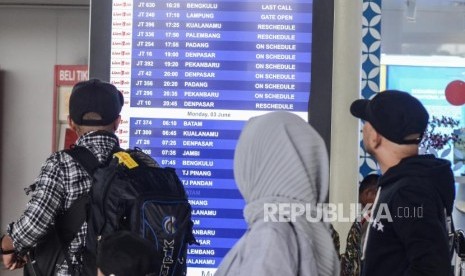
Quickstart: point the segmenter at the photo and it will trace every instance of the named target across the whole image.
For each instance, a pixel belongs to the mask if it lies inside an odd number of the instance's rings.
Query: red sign
[[[54,108],[53,117],[53,132],[52,151],[54,151],[69,148],[71,144],[74,144],[77,139],[77,136],[75,132],[67,127],[67,114],[68,112],[67,107],[72,87],[78,82],[88,80],[89,73],[88,72],[88,65],[55,65],[55,80],[54,93],[53,110]]]
[[[56,65],[55,68],[55,75],[56,85],[58,86],[73,85],[78,82],[88,80],[88,66],[86,65]]]

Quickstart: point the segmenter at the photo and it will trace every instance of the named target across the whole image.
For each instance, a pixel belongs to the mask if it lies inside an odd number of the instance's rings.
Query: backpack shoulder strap
[[[90,194],[85,194],[75,200],[67,210],[57,218],[56,225],[60,238],[65,243],[71,242],[75,235],[87,218],[87,209],[90,198]],[[80,146],[75,146],[70,149],[64,150],[64,152],[71,156],[75,161],[82,165],[88,174],[92,176],[95,170],[101,165],[98,160],[91,151],[84,147]]]
[[[75,200],[67,210],[62,214],[57,217],[55,225],[56,233],[61,244],[62,248],[62,255],[64,259],[68,265],[68,272],[72,275],[78,275],[76,269],[74,265],[72,265],[71,256],[69,255],[68,248],[78,232],[81,228],[83,224],[87,219],[88,208],[90,200],[90,196],[87,194],[82,196]]]
[[[63,256],[68,264],[68,272],[72,275],[74,275],[74,266],[71,265],[71,259],[67,250],[71,242],[79,231],[84,223],[87,219],[88,207],[90,200],[90,194],[85,194],[74,201],[68,209],[62,214],[57,217],[55,226],[58,237],[63,249]],[[63,150],[65,153],[69,155],[78,163],[82,166],[91,177],[95,171],[101,164],[91,151],[84,147],[79,146],[75,146],[70,149]]]
[[[61,241],[66,245],[68,245],[74,239],[75,235],[80,229],[82,225],[86,220],[87,216],[87,204],[89,203],[90,197],[88,194],[82,196],[75,200],[67,210],[62,214],[57,217],[55,225],[57,231]]]
[[[101,165],[100,164],[98,160],[90,150],[84,147],[80,146],[75,146],[70,149],[64,150],[64,152],[71,156],[74,160],[84,167],[88,174],[92,176],[96,168],[97,168]]]

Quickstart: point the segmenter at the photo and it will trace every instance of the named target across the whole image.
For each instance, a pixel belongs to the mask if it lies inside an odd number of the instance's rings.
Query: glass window
[[[456,207],[454,213],[456,228],[465,228],[465,78],[465,0],[389,0],[382,3],[381,79],[380,90],[393,89],[406,91],[417,97],[425,106],[430,114],[430,122],[425,139],[420,148],[421,153],[432,153],[439,157],[450,160],[457,180],[457,186]]]

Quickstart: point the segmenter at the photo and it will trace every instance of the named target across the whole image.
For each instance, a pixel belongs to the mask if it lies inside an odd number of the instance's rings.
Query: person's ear
[[[382,138],[382,137],[374,128],[370,123],[366,122],[363,127],[364,143],[367,143],[368,149],[376,149],[380,145]]]
[[[374,128],[373,130],[372,145],[374,149],[378,148],[381,144],[383,139],[383,135],[382,137]]]
[[[77,131],[76,129],[76,125],[72,119],[71,119],[69,115],[68,115],[67,119],[69,127],[76,132]]]
[[[119,114],[118,118],[114,121],[114,125],[113,127],[115,132],[117,130],[121,122],[121,117]]]
[[[81,135],[80,132],[80,128],[70,117],[69,115],[68,118],[68,124],[71,129],[75,132],[78,137],[82,136]]]

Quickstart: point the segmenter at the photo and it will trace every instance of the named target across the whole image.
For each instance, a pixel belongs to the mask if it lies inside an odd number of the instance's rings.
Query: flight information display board
[[[310,94],[312,33],[312,0],[216,1],[181,0],[175,1],[154,0],[142,1],[114,0],[112,5],[111,56],[110,81],[123,91],[126,103],[122,113],[123,120],[118,133],[123,147],[139,147],[152,156],[163,166],[175,167],[186,189],[193,208],[194,234],[201,245],[188,248],[188,275],[212,275],[227,252],[243,234],[247,226],[243,218],[244,201],[236,187],[233,174],[234,149],[243,126],[248,118],[276,110],[292,111],[307,120]]]

